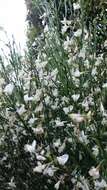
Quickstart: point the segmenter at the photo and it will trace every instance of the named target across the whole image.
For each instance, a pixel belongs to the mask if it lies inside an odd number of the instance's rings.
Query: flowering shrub
[[[18,54],[14,45],[9,44],[9,48],[10,52],[8,56],[9,63],[6,67],[1,58],[0,83],[0,189],[24,190],[42,190],[59,189],[67,190],[71,189],[75,190],[78,189],[89,190],[93,189],[98,190],[107,188],[107,126],[107,104],[106,100],[107,84],[107,67],[106,69],[107,59],[104,53],[98,54],[95,46],[96,38],[86,28],[79,10],[82,10],[82,4],[77,3],[73,3],[74,17],[68,20],[65,16],[60,22],[61,26],[61,32],[57,27],[54,21],[56,15],[53,8],[48,3],[43,7],[44,14],[40,17],[44,28],[42,33],[37,37],[32,45],[31,49],[28,50],[27,55],[24,59]]]

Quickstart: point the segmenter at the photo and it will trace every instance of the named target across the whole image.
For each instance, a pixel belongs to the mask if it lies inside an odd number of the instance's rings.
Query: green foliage
[[[38,10],[43,24],[41,31],[37,36],[38,30],[32,25],[28,32],[28,49],[24,57],[21,56],[16,47],[14,42],[7,45],[9,49],[7,59],[9,64],[5,65],[2,55],[0,61],[1,68],[0,73],[0,189],[7,190],[7,189],[18,190],[55,190],[86,189],[98,190],[107,188],[107,99],[107,58],[104,51],[99,52],[99,48],[98,43],[102,42],[105,44],[107,38],[97,35],[97,26],[100,21],[105,31],[105,22],[106,24],[105,14],[101,18],[102,6],[98,17],[91,12],[92,1],[72,1],[45,1],[38,0],[34,2],[34,9]],[[73,11],[69,11],[71,6]],[[90,13],[92,18],[88,18]],[[99,9],[97,5],[96,9]],[[87,22],[89,23],[87,28]]]
[[[31,26],[33,27],[29,27],[27,31],[27,38],[28,38],[30,43],[32,44],[37,36],[39,32],[39,29],[35,28],[37,27]]]

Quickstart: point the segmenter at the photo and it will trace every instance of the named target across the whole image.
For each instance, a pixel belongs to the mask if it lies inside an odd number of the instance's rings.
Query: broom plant
[[[37,6],[40,11],[40,18],[43,26],[40,34],[35,38],[33,43],[30,43],[24,57],[21,56],[16,47],[14,42],[8,44],[9,52],[6,56],[8,59],[8,63],[6,66],[1,55],[0,63],[1,67],[0,74],[0,189],[25,190],[52,190],[57,189],[67,190],[71,189],[94,190],[107,189],[107,105],[106,101],[107,85],[107,58],[105,52],[99,53],[97,44],[98,40],[97,31],[97,21],[94,17],[92,26],[90,23],[88,29],[84,17],[86,8],[83,1],[60,1],[58,6],[56,1],[39,1],[32,2]],[[64,15],[60,9],[62,6],[64,10]],[[104,43],[106,47],[106,39]],[[60,10],[61,18],[59,15]]]

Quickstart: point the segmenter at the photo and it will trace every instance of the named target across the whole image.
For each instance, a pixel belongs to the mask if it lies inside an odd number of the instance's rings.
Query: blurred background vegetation
[[[43,5],[44,5],[48,4],[53,10],[56,13],[55,22],[60,32],[61,27],[61,23],[60,21],[64,19],[65,16],[68,20],[72,19],[70,20],[76,19],[77,15],[82,16],[82,20],[84,27],[85,25],[89,32],[89,33],[93,35],[93,39],[96,35],[96,44],[94,44],[94,48],[96,46],[97,54],[106,53],[107,51],[107,46],[105,43],[105,42],[107,38],[107,1],[103,0],[80,0],[81,5],[82,9],[77,11],[75,14],[73,8],[73,3],[77,3],[79,1],[75,0],[25,0],[26,2],[28,12],[27,19],[29,25],[27,33],[28,39],[28,44],[32,44],[34,40],[41,32],[43,28],[40,17],[41,12],[43,12]],[[92,42],[94,41],[95,42],[92,38]]]

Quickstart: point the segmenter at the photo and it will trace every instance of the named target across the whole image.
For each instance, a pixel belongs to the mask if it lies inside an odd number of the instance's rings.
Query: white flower
[[[46,166],[45,164],[41,164],[39,161],[38,166],[36,166],[33,170],[33,171],[38,173],[42,173]]]
[[[66,114],[67,114],[73,110],[73,106],[71,105],[68,107],[64,107],[63,110],[65,113]]]
[[[26,152],[35,153],[36,143],[36,141],[34,140],[31,145],[27,144],[24,146],[24,148]]]
[[[53,91],[52,90],[53,96],[57,97],[58,95],[58,91],[59,90],[55,89]]]
[[[61,32],[62,32],[63,35],[67,30],[69,27],[70,26],[64,25],[62,28]]]
[[[47,33],[49,30],[49,28],[47,24],[46,24],[44,28],[44,33]]]
[[[64,107],[63,110],[65,113],[66,114],[70,113],[69,112],[69,107]]]
[[[0,78],[0,88],[4,83],[5,85],[5,80],[2,78]]]
[[[42,101],[36,108],[35,111],[35,113],[40,112],[42,111],[43,107]]]
[[[60,153],[64,151],[66,145],[65,142],[59,147],[58,152]]]
[[[41,96],[42,94],[42,90],[41,89],[37,89],[36,92],[35,97],[34,95],[34,99],[36,102],[40,101]]]
[[[44,11],[43,15],[40,16],[40,19],[45,18],[49,15],[45,12]]]
[[[72,97],[75,103],[76,102],[77,102],[80,96],[80,94],[76,94],[72,95]]]
[[[85,111],[88,111],[89,110],[89,106],[88,101],[86,98],[82,103],[82,107],[86,108],[85,109]]]
[[[85,59],[86,52],[86,48],[84,46],[80,51],[78,57]]]
[[[107,40],[105,40],[104,45],[104,47],[107,47]]]
[[[33,99],[33,97],[29,97],[27,93],[25,96],[24,94],[24,101],[26,102],[34,100]]]
[[[46,159],[44,156],[36,154],[36,159],[40,161],[45,161]]]
[[[10,95],[12,95],[14,89],[14,85],[13,84],[10,84],[6,85],[6,86],[4,90],[5,94]]]
[[[75,37],[80,37],[82,33],[82,30],[80,29],[78,29],[74,34]]]
[[[25,105],[22,104],[20,108],[17,108],[17,112],[20,116],[21,115],[26,112]]]
[[[56,186],[54,186],[56,190],[58,190],[60,186],[61,181],[59,181],[54,185]]]
[[[105,112],[104,107],[101,101],[100,106],[100,111],[102,115],[105,115]]]
[[[89,143],[89,140],[88,140],[86,135],[85,135],[83,130],[82,130],[79,136],[79,140],[84,143],[87,144]]]
[[[73,113],[69,115],[73,122],[78,123],[79,123],[83,122],[85,118],[80,114],[78,113]]]
[[[69,25],[67,26],[71,25],[71,21],[66,19],[64,16],[64,20],[63,20],[60,22],[64,25]]]
[[[47,61],[43,61],[41,62],[37,61],[36,63],[36,67],[39,69],[42,69],[46,67],[44,66],[46,66],[48,62]]]
[[[56,171],[55,167],[46,167],[43,173],[45,175],[47,175],[51,177],[54,176],[54,172]]]
[[[101,57],[97,57],[96,59],[95,66],[100,66],[102,63],[102,58]]]
[[[91,149],[93,150],[93,154],[96,156],[99,154],[99,150],[97,145],[96,145]]]
[[[72,138],[68,138],[67,140],[70,144],[71,143],[73,142]]]
[[[57,148],[61,145],[61,143],[60,139],[58,139],[53,143],[54,147],[58,147]]]
[[[64,121],[60,121],[59,117],[56,121],[55,119],[56,127],[59,127],[64,126]]]
[[[63,96],[62,99],[62,101],[68,103],[69,102],[69,98],[68,98],[65,96]]]
[[[107,88],[107,83],[104,83],[102,87],[105,88]]]
[[[36,135],[40,135],[44,133],[44,131],[42,127],[37,127],[33,129],[33,130]]]
[[[34,118],[30,118],[28,122],[30,125],[34,124],[34,122],[38,119]]]
[[[61,32],[62,30],[62,34],[64,34],[70,26],[71,25],[71,21],[66,19],[67,18],[63,18],[65,19],[60,22],[65,26],[63,26]]]
[[[75,77],[80,77],[81,74],[79,70],[77,68],[76,70],[72,72],[72,75]]]
[[[107,184],[105,180],[103,179],[100,181],[96,180],[95,183],[96,190],[101,190],[103,188],[107,188]]]
[[[40,15],[40,19],[42,19],[42,24],[43,26],[47,23],[46,22],[47,13],[44,13],[41,17]]]
[[[69,51],[71,51],[71,48],[73,43],[72,39],[71,39],[67,36],[66,40],[65,40],[63,45],[64,49],[64,50]]]
[[[1,86],[0,88],[0,95],[1,95],[3,91]],[[0,104],[1,104],[1,103],[0,102]]]
[[[48,105],[49,105],[51,101],[50,100],[50,96],[46,96],[44,100],[45,100],[45,104]]]
[[[73,3],[74,10],[76,10],[80,9],[80,7],[79,3]]]
[[[89,186],[88,182],[84,177],[80,176],[80,181],[78,181],[76,187],[78,188],[76,189],[89,190]]]
[[[57,68],[53,70],[50,74],[50,80],[51,78],[54,82],[56,79],[56,77],[58,73],[58,69]]]
[[[3,88],[3,84],[5,84],[5,80],[2,78],[0,78],[0,93],[1,95],[3,91],[2,86]]]
[[[45,154],[45,150],[43,150],[45,149],[41,150],[40,154],[43,155]]]
[[[57,160],[59,164],[63,166],[64,165],[65,165],[69,158],[69,155],[68,154],[64,154],[64,155],[57,157]]]
[[[92,167],[89,171],[89,175],[93,177],[95,179],[96,179],[100,177],[99,170],[98,168]]]
[[[12,177],[10,182],[8,183],[11,188],[16,188],[15,182],[14,181],[14,177]]]
[[[96,68],[93,68],[91,74],[93,77],[97,74],[97,72]]]

